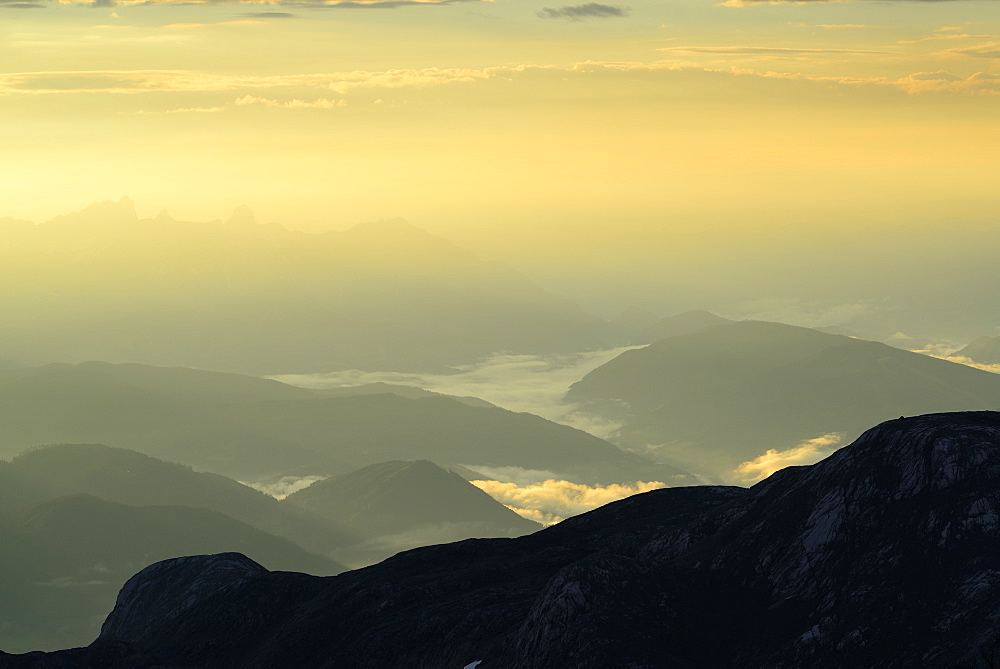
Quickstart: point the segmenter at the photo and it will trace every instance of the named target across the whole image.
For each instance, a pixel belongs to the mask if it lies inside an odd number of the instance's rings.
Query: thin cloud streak
[[[544,8],[537,14],[540,18],[549,19],[564,19],[572,21],[580,21],[585,19],[596,18],[604,19],[608,18],[623,17],[628,14],[628,10],[622,7],[606,5],[595,3],[590,3],[581,5],[567,6],[556,8]]]

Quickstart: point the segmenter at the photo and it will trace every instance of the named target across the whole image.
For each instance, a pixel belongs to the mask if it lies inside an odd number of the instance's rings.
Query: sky
[[[636,249],[688,231],[767,228],[793,223],[836,226],[864,211],[864,225],[890,224],[914,216],[951,221],[990,216],[999,202],[995,185],[1000,144],[1000,1],[988,0],[919,1],[631,0],[573,4],[577,0],[300,0],[284,2],[154,2],[0,0],[0,216],[42,221],[101,200],[131,196],[145,217],[166,208],[178,220],[224,219],[236,205],[250,204],[259,218],[302,230],[342,229],[359,222],[400,216],[476,249],[508,256],[545,254],[555,248],[596,256],[627,238]]]

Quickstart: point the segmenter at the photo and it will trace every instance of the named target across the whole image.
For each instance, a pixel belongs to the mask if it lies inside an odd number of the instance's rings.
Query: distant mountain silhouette
[[[957,356],[966,357],[978,363],[985,364],[1000,364],[1000,336],[989,337],[985,336],[976,339],[953,355]]]
[[[326,397],[342,397],[363,395],[390,394],[412,399],[431,397],[447,397],[467,405],[477,407],[496,407],[493,404],[479,398],[470,396],[455,396],[438,393],[411,386],[406,386],[381,382],[376,382],[355,386],[317,389],[312,390],[315,394]]]
[[[21,352],[26,364],[60,360],[78,362],[92,359],[194,367],[260,374],[328,371],[338,369],[440,369],[501,351],[532,353],[580,351],[614,344],[615,328],[571,303],[551,295],[510,268],[481,260],[446,240],[399,220],[364,224],[343,232],[307,233],[290,231],[275,224],[258,224],[249,208],[239,207],[226,222],[196,223],[176,221],[167,216],[138,220],[133,203],[126,198],[118,202],[104,202],[40,225],[0,225],[0,265],[5,268],[4,284],[0,289],[0,313],[4,313],[0,350]]]
[[[9,456],[37,444],[92,442],[122,447],[246,481],[276,475],[333,475],[385,460],[424,458],[447,465],[512,466],[558,472],[565,477],[604,482],[646,480],[683,473],[654,465],[650,461],[623,451],[589,434],[530,415],[488,406],[474,406],[440,395],[411,399],[389,393],[335,397],[258,378],[193,370],[89,363],[78,365],[53,365],[0,373],[0,455]]]
[[[4,493],[2,511],[9,511],[53,497],[75,494],[88,494],[106,500],[129,505],[179,505],[209,509],[226,515],[274,535],[285,537],[310,550],[324,553],[353,544],[367,537],[364,533],[341,524],[330,518],[321,518],[301,509],[282,505],[272,497],[221,475],[195,472],[188,467],[163,461],[129,450],[93,444],[75,444],[33,449],[0,466],[0,481],[17,487],[18,493]]]
[[[776,323],[745,321],[696,333],[667,338],[642,349],[628,351],[600,367],[572,386],[569,399],[588,403],[589,410],[614,416],[625,423],[615,441],[629,448],[653,451],[675,465],[717,477],[727,477],[736,466],[774,449],[781,451],[829,433],[841,433],[848,442],[868,425],[893,417],[938,411],[993,409],[1000,407],[1000,376],[873,342]]]
[[[635,338],[635,343],[651,343],[664,338],[701,332],[716,327],[733,323],[733,321],[703,310],[695,310],[681,313],[658,320],[640,331]]]
[[[371,563],[400,551],[424,545],[475,537],[519,536],[541,529],[541,525],[521,517],[457,474],[447,471],[428,461],[393,461],[375,464],[356,471],[317,482],[285,498],[282,505],[293,505],[379,538],[336,555],[348,564],[358,562]],[[353,553],[360,558],[348,558]]]
[[[89,495],[75,495],[37,503],[0,520],[0,619],[0,647],[9,650],[49,649],[89,643],[98,635],[102,619],[111,611],[118,591],[134,571],[156,561],[181,555],[237,550],[274,569],[300,571],[320,575],[337,573],[345,569],[332,560],[309,553],[286,539],[275,537],[215,511],[185,506],[128,506],[105,501]]]
[[[1000,537],[1000,413],[980,412],[932,415],[889,421],[866,432],[857,442],[813,466],[789,468],[750,488],[700,486],[658,490],[622,500],[522,538],[473,540],[409,551],[373,567],[326,578],[268,571],[242,555],[231,553],[169,560],[148,567],[127,582],[97,641],[86,649],[3,658],[9,667],[284,666],[417,667],[555,667],[752,667],[987,666],[998,654]]]
[[[646,309],[633,305],[626,308],[609,322],[626,336],[630,342],[640,333],[661,319],[658,315]]]

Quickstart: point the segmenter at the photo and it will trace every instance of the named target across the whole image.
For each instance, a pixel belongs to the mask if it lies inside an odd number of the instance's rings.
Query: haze
[[[840,512],[812,499],[869,467],[907,471],[923,426],[990,435],[1000,403],[1000,188],[1000,4],[994,0],[698,0],[607,2],[491,0],[0,0],[0,545],[0,651],[53,650],[93,642],[128,577],[156,561],[201,553],[243,553],[176,565],[218,564],[258,575],[265,568],[335,575],[389,560],[402,588],[429,545],[492,537],[512,551],[587,568],[577,537],[597,530],[596,555],[660,554],[629,538],[625,553],[606,541],[622,532],[694,538],[680,550],[733,553],[725,537],[753,537],[740,545],[817,546]],[[746,516],[768,530],[720,530],[714,506],[772,500]],[[968,513],[926,506],[926,517],[965,528]],[[868,509],[879,494],[893,499],[892,476],[858,496]],[[870,552],[839,555],[841,565],[891,553],[873,544]],[[802,502],[789,509],[773,494],[785,481]],[[959,417],[911,418],[938,412],[980,412]],[[475,582],[499,594],[492,571]],[[576,592],[572,578],[543,592]],[[338,582],[383,573],[377,566]],[[731,564],[762,565],[753,555]]]

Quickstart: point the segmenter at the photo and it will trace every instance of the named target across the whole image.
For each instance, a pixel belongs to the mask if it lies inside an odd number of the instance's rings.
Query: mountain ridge
[[[898,416],[944,411],[989,410],[1000,407],[1000,375],[870,341],[784,324],[761,321],[741,321],[708,330],[664,339],[643,348],[630,350],[591,372],[572,386],[566,398],[582,403],[585,411],[617,420],[623,425],[611,440],[621,446],[722,481],[733,481],[737,467],[774,451],[801,448],[816,438],[852,440],[870,425]]]
[[[324,664],[399,667],[482,666],[689,666],[693,667],[984,666],[1000,652],[1000,615],[994,604],[1000,593],[1000,559],[992,549],[1000,539],[1000,413],[983,411],[928,415],[890,420],[866,431],[857,441],[816,465],[785,469],[749,489],[712,486],[662,489],[624,499],[522,538],[474,540],[413,550],[366,569],[324,579],[263,571],[230,555],[168,560],[134,576],[100,638],[89,648],[44,655],[0,656],[8,667],[82,666],[98,657],[111,666],[166,664],[265,666],[278,660],[312,666]],[[155,620],[160,610],[157,599],[140,593],[162,582],[174,591],[189,589],[203,575],[218,574],[217,564],[237,564],[230,574],[188,600],[188,607],[176,616],[164,609],[163,626],[130,626],[129,619]]]

